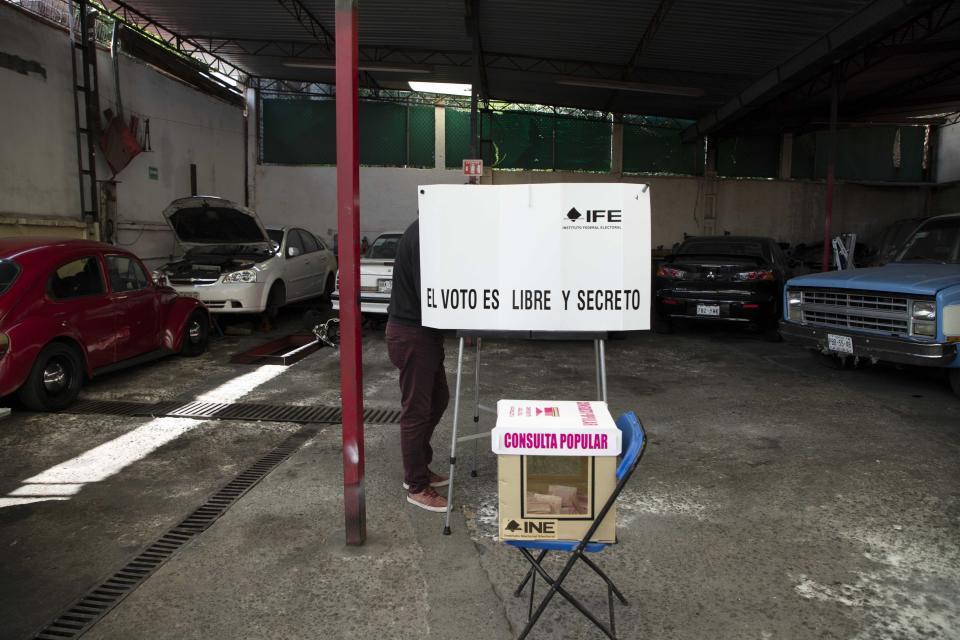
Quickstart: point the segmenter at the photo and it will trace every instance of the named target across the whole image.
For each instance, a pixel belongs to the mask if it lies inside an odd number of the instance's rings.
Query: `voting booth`
[[[577,540],[585,535],[616,486],[617,457],[621,451],[621,435],[608,411],[606,403],[598,401],[547,401],[501,400],[497,404],[497,422],[491,436],[492,449],[498,456],[499,526],[501,539]],[[596,542],[614,542],[616,538],[616,509],[611,509],[590,540]]]
[[[419,187],[421,302],[422,322],[425,327],[457,330],[459,338],[445,533],[449,533],[458,442],[487,435],[478,432],[460,439],[458,434],[465,337],[477,336],[474,367],[474,424],[479,422],[480,337],[527,338],[554,334],[594,341],[598,401],[499,401],[492,447],[498,455],[502,538],[577,539],[586,533],[613,486],[620,438],[606,405],[605,332],[649,329],[651,284],[650,194],[647,184],[560,183],[528,185],[428,185]],[[594,540],[613,541],[615,534],[615,513],[611,513],[597,529]],[[597,424],[583,424],[581,411],[591,412]],[[524,446],[539,443],[539,452]],[[525,428],[519,437],[510,429]]]

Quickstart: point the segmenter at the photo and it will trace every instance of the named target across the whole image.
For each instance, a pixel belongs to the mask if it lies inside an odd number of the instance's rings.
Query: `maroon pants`
[[[386,330],[386,339],[389,358],[400,371],[399,381],[402,395],[400,424],[404,479],[411,493],[417,493],[429,486],[429,474],[428,467],[432,460],[431,437],[448,404],[449,395],[444,366],[443,335],[436,330],[388,322]]]

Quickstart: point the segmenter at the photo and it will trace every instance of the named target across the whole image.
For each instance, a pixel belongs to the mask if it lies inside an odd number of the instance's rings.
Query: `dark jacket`
[[[401,324],[415,326],[422,326],[421,319],[420,241],[419,234],[419,222],[417,219],[407,228],[398,244],[396,258],[394,263],[392,291],[388,310],[389,320]]]

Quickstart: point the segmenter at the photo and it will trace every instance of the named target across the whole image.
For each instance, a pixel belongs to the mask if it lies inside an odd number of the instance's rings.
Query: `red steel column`
[[[366,524],[364,478],[364,445],[361,323],[359,297],[359,171],[357,0],[336,0],[335,36],[336,40],[336,152],[338,232],[338,256],[340,272],[340,338],[344,499],[346,541],[347,545],[363,545],[366,537]]]

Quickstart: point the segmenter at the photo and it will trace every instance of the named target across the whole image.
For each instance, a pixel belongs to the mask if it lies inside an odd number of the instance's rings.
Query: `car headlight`
[[[912,316],[914,320],[928,321],[932,321],[936,320],[936,302],[918,301],[914,301],[912,308]]]
[[[253,270],[242,270],[225,274],[222,281],[225,283],[253,283],[257,281],[257,273]]]
[[[920,321],[915,321],[913,324],[913,335],[929,337],[936,337],[936,325],[934,322]]]
[[[798,322],[802,322],[802,312],[801,307],[803,300],[802,293],[799,291],[794,291],[788,290],[787,294],[788,310],[788,320]]]

